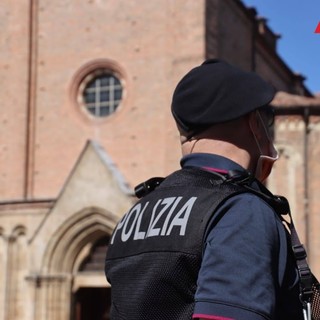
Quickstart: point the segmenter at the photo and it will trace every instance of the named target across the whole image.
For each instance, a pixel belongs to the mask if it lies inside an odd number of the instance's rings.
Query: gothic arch
[[[116,216],[101,208],[95,207],[88,207],[76,213],[69,218],[65,220],[53,235],[46,248],[42,263],[42,269],[39,276],[38,287],[35,310],[36,315],[34,319],[38,320],[45,319],[50,320],[61,319],[65,320],[70,319],[71,315],[72,295],[72,287],[75,268],[79,262],[79,257],[82,256],[84,248],[106,235],[110,235],[118,219]]]
[[[42,274],[71,273],[76,260],[83,247],[89,242],[95,241],[105,235],[111,234],[112,231],[118,219],[117,217],[100,208],[90,207],[91,208],[86,208],[75,214],[65,221],[61,227],[57,230],[48,245],[43,259],[42,268]]]

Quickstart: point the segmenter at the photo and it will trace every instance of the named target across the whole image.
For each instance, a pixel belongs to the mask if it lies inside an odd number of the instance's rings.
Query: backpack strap
[[[303,308],[304,320],[312,320],[312,310],[313,294],[314,296],[313,289],[314,285],[317,281],[311,271],[307,261],[307,254],[305,249],[303,245],[300,240],[294,224],[290,209],[289,203],[285,197],[273,195],[266,187],[257,181],[259,183],[259,187],[261,191],[254,189],[246,183],[242,184],[248,191],[257,195],[264,199],[268,203],[271,205],[280,216],[282,221],[287,227],[289,229],[290,233],[291,246],[296,263],[298,271],[300,282],[300,300],[302,304]],[[281,215],[289,215],[290,221],[285,220]]]
[[[313,291],[314,277],[311,271],[307,261],[307,254],[305,249],[299,238],[298,234],[295,228],[290,210],[288,213],[290,218],[290,222],[285,221],[286,224],[290,231],[291,244],[293,253],[295,258],[300,280],[300,300],[303,306],[304,316],[305,320],[311,320],[311,310],[312,304],[311,306],[313,295]]]

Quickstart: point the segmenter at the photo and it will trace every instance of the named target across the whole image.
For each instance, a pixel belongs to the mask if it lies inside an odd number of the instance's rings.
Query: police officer
[[[278,155],[270,137],[270,128],[273,123],[273,112],[269,104],[274,96],[274,89],[254,73],[245,72],[223,61],[217,60],[208,60],[185,75],[176,87],[172,102],[172,113],[180,133],[182,150],[181,168],[164,179],[152,179],[139,186],[137,193],[141,199],[126,213],[113,232],[106,260],[106,275],[112,287],[112,300],[111,319],[140,320],[184,320],[188,319],[239,320],[303,320],[301,304],[299,300],[299,278],[291,252],[287,233],[281,221],[281,215],[286,209],[274,201],[274,197],[261,183],[267,178]]]

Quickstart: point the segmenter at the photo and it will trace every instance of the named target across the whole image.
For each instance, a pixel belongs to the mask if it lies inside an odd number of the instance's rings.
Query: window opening
[[[83,101],[87,110],[96,117],[105,117],[110,115],[115,112],[120,103],[122,99],[122,95],[123,91],[122,85],[119,79],[113,74],[104,73],[96,76],[86,84],[83,93]]]

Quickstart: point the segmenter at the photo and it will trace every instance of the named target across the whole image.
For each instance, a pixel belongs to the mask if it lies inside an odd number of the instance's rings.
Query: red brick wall
[[[274,169],[268,182],[268,184],[274,193],[282,195],[288,198],[296,225],[303,242],[306,240],[305,227],[305,219],[304,215],[305,209],[304,205],[305,191],[305,185],[304,176],[305,172],[304,159],[304,142],[305,124],[302,118],[298,116],[279,116],[276,122],[275,133],[275,142],[280,156],[278,161],[274,164]]]
[[[1,30],[0,43],[0,95],[1,101],[0,112],[0,197],[7,199],[21,198],[23,196],[24,176],[25,156],[26,112],[28,96],[27,86],[28,76],[28,10],[28,1],[24,0],[14,5],[10,0],[6,0],[1,3],[0,16],[0,26]]]
[[[319,145],[320,137],[320,121],[319,117],[311,117],[309,129],[310,129],[308,139],[309,143],[308,154],[308,168],[309,200],[309,214],[310,236],[309,234],[311,252],[309,255],[310,260],[317,273],[318,279],[320,276],[320,236],[319,232],[320,228],[320,199],[319,195],[320,185],[320,143]]]
[[[202,1],[140,1],[126,0],[73,2],[69,1],[51,1],[39,0],[35,13],[38,22],[35,37],[37,41],[35,66],[36,74],[34,136],[32,141],[34,165],[30,175],[29,196],[36,198],[56,197],[85,144],[87,138],[97,140],[105,148],[127,180],[133,185],[152,175],[163,175],[178,167],[179,152],[175,127],[170,115],[170,106],[171,94],[178,79],[193,66],[204,59],[204,6]],[[6,33],[10,37],[6,52],[0,53],[3,63],[1,68],[5,85],[1,97],[5,104],[3,108],[1,137],[5,143],[1,144],[3,148],[1,170],[2,199],[23,198],[26,120],[28,55],[28,5],[17,6],[12,2],[8,6],[10,21],[5,26]],[[126,95],[119,112],[102,121],[91,120],[70,100],[70,90],[74,76],[83,65],[101,58],[111,59],[123,69]]]

